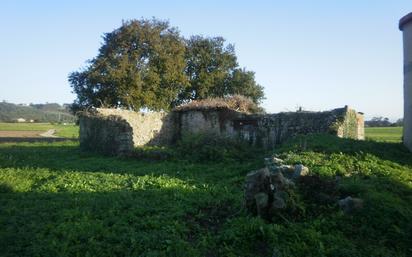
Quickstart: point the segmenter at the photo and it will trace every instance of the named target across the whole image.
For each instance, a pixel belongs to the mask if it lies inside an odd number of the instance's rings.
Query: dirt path
[[[57,136],[53,134],[57,131],[54,129],[50,129],[45,132],[40,134],[41,137],[56,138],[57,138]]]
[[[56,131],[55,129],[50,129],[46,131],[0,131],[0,143],[11,142],[51,142],[64,141],[68,140],[71,141],[75,141],[78,139],[75,139],[61,138],[55,135],[54,135]]]
[[[36,137],[40,137],[40,134],[45,131],[0,131],[0,138],[18,137],[24,138],[29,137],[31,138]]]

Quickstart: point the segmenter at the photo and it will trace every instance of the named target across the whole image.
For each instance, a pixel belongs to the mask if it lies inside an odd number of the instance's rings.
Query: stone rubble
[[[245,186],[245,206],[248,211],[265,219],[270,220],[273,215],[278,212],[289,208],[293,210],[293,199],[290,198],[294,195],[295,183],[299,177],[310,175],[309,168],[301,164],[293,165],[285,165],[283,160],[275,156],[273,157],[264,159],[266,167],[255,171],[250,172],[246,175]],[[363,208],[363,200],[359,198],[353,198],[350,196],[340,200],[337,203],[345,214],[350,214],[355,211]]]
[[[338,201],[339,208],[340,207],[343,211],[344,213],[349,214],[353,213],[354,212],[363,208],[363,200],[359,198],[353,198],[350,196],[347,197]]]
[[[258,215],[264,218],[269,218],[278,211],[293,206],[288,206],[289,199],[291,194],[294,189],[296,179],[301,176],[305,176],[309,174],[309,169],[301,164],[295,165],[283,165],[284,161],[276,157],[269,158],[265,158],[265,163],[266,167],[262,169],[248,173],[246,177],[245,188],[245,205],[248,210],[255,215]]]

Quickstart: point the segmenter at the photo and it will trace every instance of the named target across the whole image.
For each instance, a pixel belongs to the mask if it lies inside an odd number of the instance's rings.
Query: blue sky
[[[276,112],[294,110],[299,106],[316,111],[349,105],[371,117],[379,115],[395,119],[403,116],[402,36],[397,26],[400,18],[412,10],[412,2],[408,0],[371,0],[257,1],[84,1],[0,1],[0,100],[18,103],[32,103],[48,102],[69,103],[75,98],[67,81],[67,75],[85,65],[85,61],[94,57],[102,41],[102,34],[113,30],[121,25],[122,20],[154,17],[169,20],[172,25],[178,27],[184,37],[197,34],[207,36],[222,36],[235,45],[239,65],[255,72],[258,83],[265,87],[266,99],[263,104],[268,112]]]

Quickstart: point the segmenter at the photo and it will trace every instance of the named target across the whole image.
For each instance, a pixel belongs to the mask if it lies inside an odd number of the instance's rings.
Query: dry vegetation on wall
[[[209,98],[201,100],[195,100],[183,105],[179,106],[174,109],[176,111],[202,110],[219,109],[223,109],[225,108],[245,113],[262,113],[263,109],[255,104],[252,100],[244,96],[240,95],[234,95],[229,97],[223,98]]]

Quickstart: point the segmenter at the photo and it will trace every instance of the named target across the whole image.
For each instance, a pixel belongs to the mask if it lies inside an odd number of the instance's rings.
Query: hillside
[[[75,116],[71,115],[66,107],[55,103],[45,104],[32,104],[28,106],[13,104],[14,103],[0,102],[0,122],[15,122],[17,119],[22,118],[26,120],[33,120],[36,122],[75,122]]]

